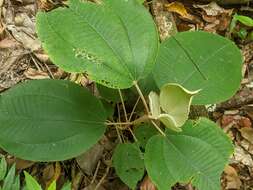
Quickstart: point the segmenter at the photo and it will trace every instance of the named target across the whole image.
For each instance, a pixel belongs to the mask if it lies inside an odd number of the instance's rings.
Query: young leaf
[[[2,157],[0,163],[0,181],[2,181],[4,179],[7,172],[7,163],[4,157]]]
[[[253,19],[247,16],[239,15],[235,14],[234,17],[236,20],[247,26],[252,27],[253,27]]]
[[[158,188],[160,190],[168,190],[177,182],[181,182],[186,183],[190,182],[200,190],[215,190],[220,189],[220,176],[229,158],[233,151],[231,140],[224,133],[216,124],[207,119],[202,118],[196,123],[189,121],[182,127],[183,132],[179,133],[167,130],[166,137],[159,135],[153,136],[148,142],[146,146],[145,159],[145,165],[149,175]]]
[[[41,186],[40,186],[36,180],[28,173],[25,171],[24,172],[25,176],[26,188],[28,190],[42,190]]]
[[[37,16],[37,31],[44,48],[54,63],[67,71],[82,72],[86,71],[93,80],[108,87],[119,89],[132,87],[133,82],[145,77],[152,71],[154,64],[158,48],[158,37],[155,25],[150,14],[140,3],[135,0],[105,0],[99,4],[92,3],[87,1],[83,2],[76,0],[71,0],[68,8],[60,8],[47,13],[40,12]]]
[[[83,88],[76,84],[68,81],[58,80],[36,80],[18,85],[2,94],[0,101],[1,114],[0,115],[0,144],[3,149],[16,156],[27,160],[44,161],[65,160],[76,156],[84,152],[97,142],[103,134],[105,130],[105,126],[106,114],[101,102],[95,97],[85,88]]]
[[[72,183],[68,182],[65,184],[64,185],[61,190],[71,190],[71,184]]]
[[[152,126],[154,125],[146,124],[142,124],[140,125],[135,127],[134,132],[135,137],[138,139],[138,143],[141,148],[144,149],[145,149],[145,147],[149,139],[153,136],[157,134],[157,130]]]
[[[159,97],[156,92],[151,91],[149,94],[148,99],[149,97],[149,104],[151,115],[156,118],[157,117],[159,117],[161,110],[160,106],[160,102]]]
[[[13,185],[12,186],[12,190],[20,190],[20,176],[18,175],[15,179]]]
[[[15,164],[13,164],[7,174],[4,180],[3,187],[4,190],[12,190],[13,185],[15,182],[15,171],[16,169]]]
[[[192,91],[202,89],[200,93],[193,99],[193,104],[210,104],[223,101],[231,97],[239,87],[242,76],[241,72],[242,64],[242,56],[239,50],[234,43],[227,39],[217,35],[199,31],[197,32],[185,32],[179,33],[162,42],[156,64],[153,73],[154,78],[158,86],[161,87],[165,84],[170,83],[177,83]]]
[[[116,148],[113,155],[113,165],[115,168],[117,174],[123,182],[129,186],[130,188],[135,189],[138,182],[143,177],[144,173],[144,164],[141,151],[139,149],[135,144],[119,144]]]
[[[168,114],[160,114],[158,118],[164,125],[166,127],[172,130],[177,132],[181,132],[182,131],[180,127],[182,126],[178,125],[176,121],[175,122],[175,118]]]
[[[54,180],[49,186],[47,190],[56,190],[56,181]]]
[[[190,107],[192,100],[193,96],[197,94],[200,90],[194,91],[190,91],[184,88],[180,85],[172,83],[168,83],[161,88],[159,99],[160,105],[162,109],[165,113],[169,115],[169,116],[164,115],[160,117],[161,121],[165,124],[166,127],[173,128],[173,129],[181,127],[185,122],[188,118],[189,110],[190,112]]]

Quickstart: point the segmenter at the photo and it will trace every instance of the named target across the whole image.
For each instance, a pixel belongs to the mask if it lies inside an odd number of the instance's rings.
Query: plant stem
[[[129,122],[112,122],[104,123],[109,126],[112,125],[137,125],[150,119],[150,116],[146,115],[143,116],[133,121]]]
[[[140,98],[140,96],[139,96],[135,104],[129,117],[128,121],[131,121],[132,117],[139,102]]]
[[[160,133],[161,135],[166,136],[166,135],[155,122],[151,120],[151,122]]]
[[[120,89],[118,89],[118,90],[120,97],[123,108],[123,110],[126,122],[128,122],[128,119],[126,109],[123,98],[122,94]]]
[[[149,109],[147,103],[143,94],[141,90],[136,81],[133,82],[133,83],[137,90],[138,94],[139,94],[145,108],[148,115],[149,115]]]

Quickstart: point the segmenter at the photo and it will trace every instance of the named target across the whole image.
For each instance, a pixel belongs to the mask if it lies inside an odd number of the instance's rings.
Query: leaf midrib
[[[166,139],[174,148],[182,157],[186,163],[187,163],[195,170],[195,174],[194,176],[195,178],[197,174],[200,174],[208,181],[215,185],[215,181],[214,183],[210,178],[210,176],[204,175],[205,171],[200,170],[200,169],[190,162],[188,160],[185,156],[175,144],[171,141],[169,139],[169,136],[173,136],[177,138],[179,137],[177,136],[184,136],[190,138],[192,138],[196,140],[200,140],[201,142],[206,144],[207,145],[212,147],[216,152],[217,153],[218,151],[210,144],[209,144],[201,139],[195,138],[194,137],[180,134],[181,135],[170,135],[172,134],[168,135],[168,139],[167,137]],[[223,158],[218,155],[220,154],[216,154],[221,158],[222,158],[223,161]],[[167,165],[167,167],[169,171],[169,167]]]

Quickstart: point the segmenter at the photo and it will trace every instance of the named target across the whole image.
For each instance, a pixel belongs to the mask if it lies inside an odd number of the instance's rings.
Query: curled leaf
[[[155,92],[151,91],[149,94],[148,99],[149,97],[149,103],[151,114],[152,116],[156,118],[159,117],[160,113],[160,108],[159,95]]]
[[[189,111],[193,96],[199,92],[201,90],[194,91],[190,91],[184,88],[180,85],[175,83],[169,83],[164,85],[161,89],[159,100],[160,101],[160,105],[162,109],[166,114],[163,114],[159,116],[159,120],[162,121],[165,126],[174,130],[176,129],[176,131],[180,131],[178,128],[182,126],[188,118]]]
[[[178,132],[182,131],[181,130],[180,128],[185,122],[188,118],[189,111],[193,96],[199,92],[201,90],[194,91],[190,91],[186,89],[180,85],[175,83],[166,83],[161,89],[160,96],[158,95],[154,92],[150,92],[149,97],[149,104],[152,118],[158,120],[160,120],[166,127]],[[166,113],[161,113],[161,109],[165,112]]]

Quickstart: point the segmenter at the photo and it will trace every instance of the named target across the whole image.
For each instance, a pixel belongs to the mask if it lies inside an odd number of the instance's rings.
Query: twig
[[[98,163],[95,171],[91,182],[89,183],[92,184],[93,184],[97,176],[98,171],[101,163],[101,161],[98,162]]]
[[[147,115],[145,115],[133,121],[129,122],[112,122],[104,123],[109,126],[112,125],[137,125],[150,119],[151,119],[153,118]]]
[[[139,96],[131,112],[130,116],[128,120],[131,121],[132,117],[139,102],[140,98],[140,96]]]
[[[128,121],[126,109],[123,98],[122,94],[120,89],[118,89],[118,90],[120,97],[123,108],[125,119],[127,123]]]
[[[101,178],[99,182],[96,186],[94,190],[97,190],[101,185],[109,172],[110,168],[109,166],[108,166],[105,173],[102,178]]]
[[[155,122],[151,120],[151,122],[160,133],[161,134],[164,136],[166,136],[166,135],[159,127]]]

